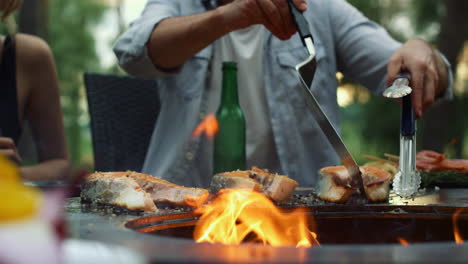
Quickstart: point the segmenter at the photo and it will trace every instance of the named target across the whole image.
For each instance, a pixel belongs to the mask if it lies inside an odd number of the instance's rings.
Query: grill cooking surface
[[[300,249],[285,247],[277,248],[251,244],[246,244],[239,246],[229,246],[194,243],[190,236],[190,229],[197,219],[188,208],[175,208],[160,206],[160,212],[151,215],[140,212],[129,211],[110,206],[81,205],[79,198],[73,198],[68,200],[67,211],[70,237],[74,238],[91,239],[124,246],[136,250],[153,261],[188,263],[261,262],[286,262],[311,261],[315,263],[326,262],[345,262],[351,260],[383,262],[392,263],[422,261],[443,263],[460,262],[468,263],[468,244],[458,245],[452,242],[418,243],[412,245],[411,234],[407,237],[410,243],[410,247],[402,247],[391,237],[396,235],[383,229],[371,231],[387,236],[390,240],[381,245],[367,241],[353,241],[361,244],[352,244],[344,239],[318,248]],[[335,218],[335,224],[342,222],[350,223],[353,219],[367,219],[371,216],[390,219],[389,223],[396,223],[401,220],[407,223],[413,221],[411,213],[421,218],[445,216],[445,229],[450,229],[451,225],[448,220],[457,207],[466,207],[462,217],[465,221],[468,213],[468,190],[447,189],[424,192],[419,194],[413,199],[401,199],[391,193],[389,203],[359,206],[331,204],[320,201],[311,190],[296,192],[291,202],[279,204],[281,207],[288,208],[305,205],[315,217],[329,220]],[[155,228],[155,220],[165,221],[166,227],[174,223],[182,230],[177,238],[171,235],[151,235],[133,231],[144,228]],[[427,222],[416,222],[410,230],[415,228],[428,229],[435,223]],[[329,240],[324,229],[323,234],[317,234],[324,240]],[[440,241],[450,241],[452,233],[450,233]],[[460,228],[462,232],[466,232],[468,228],[464,223]],[[425,241],[426,237],[413,236],[416,240]],[[438,222],[432,229],[439,229]]]

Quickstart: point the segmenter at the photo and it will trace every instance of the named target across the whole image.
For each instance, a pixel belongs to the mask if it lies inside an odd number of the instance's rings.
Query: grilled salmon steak
[[[130,172],[130,177],[136,181],[143,190],[147,192],[156,203],[160,202],[164,202],[176,205],[182,206],[193,205],[192,201],[196,201],[197,204],[202,204],[208,199],[209,195],[208,190],[201,188],[190,188],[178,185],[150,175],[141,173],[134,172]]]
[[[344,166],[332,166],[323,168],[319,172],[319,178],[317,186],[318,195],[320,199],[332,202],[343,203],[347,201],[354,191],[351,185],[351,179],[347,170]],[[384,170],[379,168],[367,166],[361,166],[360,168],[364,185],[364,189],[367,197],[371,202],[380,202],[388,200],[390,182],[392,177],[391,174]]]
[[[195,206],[203,203],[208,199],[209,193],[206,189],[196,188],[189,188],[171,183],[156,177],[146,174],[129,171],[125,172],[98,172],[88,175],[82,188],[81,197],[83,201],[89,201],[93,203],[103,203],[110,204],[126,208],[132,210],[143,210],[153,212],[157,211],[156,203],[162,202],[172,204],[178,206]]]
[[[295,180],[283,175],[274,174],[270,173],[266,170],[262,170],[252,166],[252,170],[226,172],[217,174],[213,176],[210,186],[212,191],[216,192],[224,188],[238,188],[261,192],[273,200],[279,202],[287,200],[291,198],[291,196],[298,184]]]
[[[158,210],[151,198],[151,196],[142,189],[135,180],[130,177],[124,172],[115,172],[111,173],[95,173],[88,175],[84,184],[82,187],[81,197],[82,201],[88,201],[92,203],[99,203],[110,204],[132,210],[142,210],[152,212],[157,212]]]

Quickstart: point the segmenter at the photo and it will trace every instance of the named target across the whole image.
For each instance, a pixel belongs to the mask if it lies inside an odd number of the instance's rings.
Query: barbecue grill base
[[[452,219],[457,207],[406,206],[403,210],[401,206],[338,206],[319,206],[307,208],[307,216],[310,224],[309,229],[315,232],[321,245],[334,244],[381,244],[398,243],[401,238],[413,243],[434,242],[453,242],[454,238]],[[127,222],[125,226],[135,231],[152,235],[188,239],[192,240],[194,227],[197,221],[198,217],[192,213],[184,213],[145,217]],[[462,237],[468,237],[468,207],[465,215],[463,211],[456,221]]]
[[[419,218],[428,219],[433,217],[435,222],[415,223],[416,229],[429,230],[445,229],[448,233],[443,235],[433,231],[432,237],[421,236],[408,233],[395,231],[398,227],[392,226],[394,233],[388,236],[388,242],[371,243],[373,236],[364,234],[367,238],[359,243],[355,237],[353,244],[342,241],[329,241],[325,234],[319,233],[318,239],[323,243],[322,247],[305,248],[285,247],[273,247],[250,243],[246,243],[238,246],[227,246],[216,244],[196,243],[191,239],[190,230],[197,219],[189,212],[178,211],[183,217],[173,217],[174,210],[161,210],[161,215],[120,215],[114,211],[102,211],[87,208],[83,210],[78,199],[70,199],[66,209],[71,238],[89,239],[130,248],[143,255],[153,263],[293,263],[301,262],[324,263],[468,263],[468,244],[457,245],[453,241],[453,233],[450,220],[453,212],[460,208],[465,209],[458,222],[462,237],[466,238],[468,206],[466,202],[468,191],[462,190],[455,190],[442,194],[431,194],[430,200],[427,196],[419,200],[398,201],[399,205],[370,205],[359,207],[332,205],[311,206],[309,212],[318,219],[317,226],[322,219],[333,222],[335,217],[350,226],[350,222],[368,218],[379,219],[381,227],[375,231],[379,235],[387,235],[388,228],[383,225],[387,216],[390,220],[397,216],[405,221],[415,221]],[[395,236],[400,234],[411,243],[406,247],[399,245]],[[343,229],[336,223],[331,226],[339,229],[333,232],[339,234],[343,233]],[[434,205],[434,201],[440,201],[442,205],[426,206],[419,205],[430,203]],[[151,231],[141,233],[143,228],[157,228]],[[161,231],[169,226],[173,227],[171,231]],[[173,235],[175,230],[180,233],[179,237]],[[425,241],[446,241],[444,242],[423,242]],[[419,203],[418,206],[406,205]],[[170,232],[165,234],[157,232]],[[402,227],[408,226],[408,222]]]

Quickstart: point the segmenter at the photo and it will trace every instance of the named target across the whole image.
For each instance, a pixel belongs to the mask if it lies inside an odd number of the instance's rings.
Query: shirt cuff
[[[437,54],[441,57],[446,67],[448,76],[447,77],[448,81],[446,90],[445,90],[444,94],[437,99],[438,101],[441,100],[445,101],[446,100],[451,100],[453,99],[454,81],[454,77],[451,65],[447,59],[440,51],[436,50],[435,50]]]
[[[169,17],[161,17],[137,23],[136,23],[130,27],[132,28],[118,39],[114,47],[114,51],[118,57],[120,66],[127,72],[132,75],[142,78],[154,78],[171,76],[179,72],[181,67],[169,71],[160,69],[154,65],[149,55],[147,44],[155,27],[163,20]]]

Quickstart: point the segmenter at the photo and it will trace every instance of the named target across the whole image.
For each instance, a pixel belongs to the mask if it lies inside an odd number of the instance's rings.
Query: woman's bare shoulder
[[[37,71],[37,67],[41,65],[43,66],[49,64],[53,59],[52,53],[50,48],[48,44],[42,39],[36,36],[25,34],[18,33],[15,36],[16,45],[17,49],[17,60],[19,64],[24,66],[28,68],[33,67],[33,69]]]

